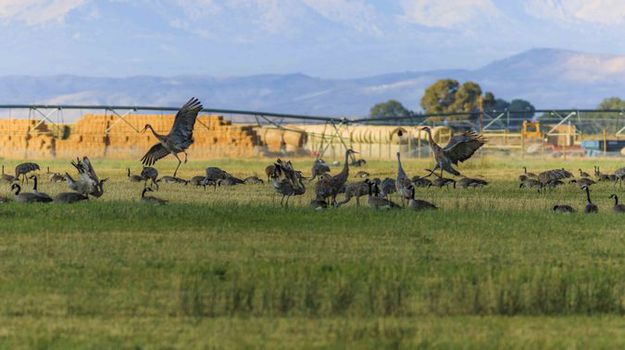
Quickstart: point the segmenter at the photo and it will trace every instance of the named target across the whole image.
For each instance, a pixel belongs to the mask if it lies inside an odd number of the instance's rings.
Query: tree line
[[[535,107],[528,101],[521,99],[515,99],[508,101],[497,97],[491,92],[484,92],[478,83],[468,81],[461,84],[456,80],[450,79],[441,79],[429,86],[420,101],[420,106],[425,114],[450,113],[468,113],[464,116],[460,115],[455,119],[464,119],[477,112],[484,111],[488,113],[502,112],[507,110],[518,111],[519,117],[532,118],[535,112]],[[371,107],[369,117],[374,118],[383,118],[403,116],[415,116],[420,114],[405,107],[398,100],[390,100]]]

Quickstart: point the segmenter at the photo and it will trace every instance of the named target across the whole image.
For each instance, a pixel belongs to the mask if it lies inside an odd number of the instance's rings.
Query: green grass
[[[476,159],[461,169],[469,175],[482,175],[495,182],[482,190],[419,190],[418,196],[432,201],[443,209],[436,212],[378,211],[354,205],[320,212],[307,208],[313,192],[293,200],[290,209],[273,204],[271,186],[240,186],[207,191],[189,186],[165,185],[154,195],[171,200],[168,206],[156,207],[138,203],[141,185],[129,183],[123,175],[127,162],[96,162],[99,174],[112,177],[103,198],[75,205],[21,205],[12,203],[0,206],[0,348],[476,348],[555,348],[622,347],[625,343],[625,252],[625,217],[611,213],[611,184],[593,186],[593,195],[601,214],[558,216],[548,210],[556,203],[568,203],[581,209],[585,203],[584,194],[573,185],[544,194],[519,189],[515,179],[522,164],[534,171],[558,167],[593,169],[589,161],[563,161]],[[262,174],[266,161],[223,161],[184,164],[183,177],[201,174],[204,167],[215,164],[239,175]],[[394,162],[373,162],[365,168],[376,176],[395,176]],[[412,175],[431,165],[429,161],[407,161],[405,166]],[[65,190],[64,185],[42,182],[41,190],[54,194]],[[616,162],[601,159],[602,170],[607,171],[620,167]],[[70,171],[66,162],[51,162],[52,171]],[[164,162],[158,169],[169,173],[176,163]],[[295,162],[308,173],[309,160]]]

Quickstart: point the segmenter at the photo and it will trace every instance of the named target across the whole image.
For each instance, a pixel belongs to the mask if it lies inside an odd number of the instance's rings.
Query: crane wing
[[[142,157],[141,161],[143,165],[147,166],[151,166],[161,159],[168,155],[170,153],[162,144],[158,143],[151,147],[149,151]]]
[[[191,98],[178,112],[171,130],[167,137],[171,139],[177,148],[184,149],[188,148],[193,142],[193,130],[198,114],[203,108],[201,102],[196,98]]]
[[[99,182],[99,179],[89,159],[85,156],[84,158],[83,156],[83,166],[85,173],[87,173],[89,177],[97,183]]]
[[[467,131],[462,134],[452,137],[447,146],[442,150],[453,164],[457,165],[459,161],[462,162],[468,159],[481,147],[486,143],[486,140],[481,136],[472,131]]]

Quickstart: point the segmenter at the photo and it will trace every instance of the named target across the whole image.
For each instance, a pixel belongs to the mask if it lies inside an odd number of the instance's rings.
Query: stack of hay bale
[[[49,158],[54,157],[55,145],[55,140],[47,125],[37,120],[19,119],[11,119],[9,120],[0,120],[0,155],[5,158],[15,159],[32,158]]]
[[[88,155],[95,158],[101,158],[105,156],[107,141],[105,135],[105,131],[110,125],[114,117],[110,116],[89,115],[84,116],[76,123],[72,126],[69,138],[65,140],[57,140],[56,145],[56,156],[63,158],[74,158],[79,155]]]
[[[150,124],[157,133],[165,135],[169,132],[175,119],[175,115],[130,115],[121,120],[116,116],[86,115],[72,127],[71,135],[68,140],[59,141],[59,149],[57,154],[62,157],[72,156],[71,152],[85,149],[85,154],[112,159],[132,159],[142,157],[152,146],[158,142],[151,132],[140,133],[146,124]],[[199,116],[194,131],[194,143],[187,152],[194,159],[207,159],[226,156],[237,157],[249,157],[254,156],[255,146],[260,142],[252,127],[240,125],[233,125],[228,121],[224,121],[222,116]]]

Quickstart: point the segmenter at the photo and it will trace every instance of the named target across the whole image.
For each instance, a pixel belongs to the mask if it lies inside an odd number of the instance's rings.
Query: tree
[[[482,91],[480,86],[476,83],[470,81],[462,84],[462,85],[458,90],[455,95],[455,99],[454,103],[450,106],[448,112],[475,112],[479,111],[481,107],[480,104],[482,100]]]
[[[456,94],[460,87],[458,81],[450,79],[443,79],[436,82],[427,88],[421,100],[421,106],[426,113],[440,113],[449,112],[450,107],[455,103]]]
[[[625,108],[625,101],[621,99],[618,97],[608,97],[610,98],[606,98],[598,105],[598,109],[607,110],[624,110]]]
[[[404,107],[399,101],[393,100],[389,100],[389,101],[377,104],[370,109],[370,118],[383,118],[392,117],[411,116],[412,112]]]
[[[534,117],[536,108],[529,102],[525,100],[521,99],[513,99],[510,103],[508,109],[514,112],[510,115],[515,118],[519,118],[530,119]]]

